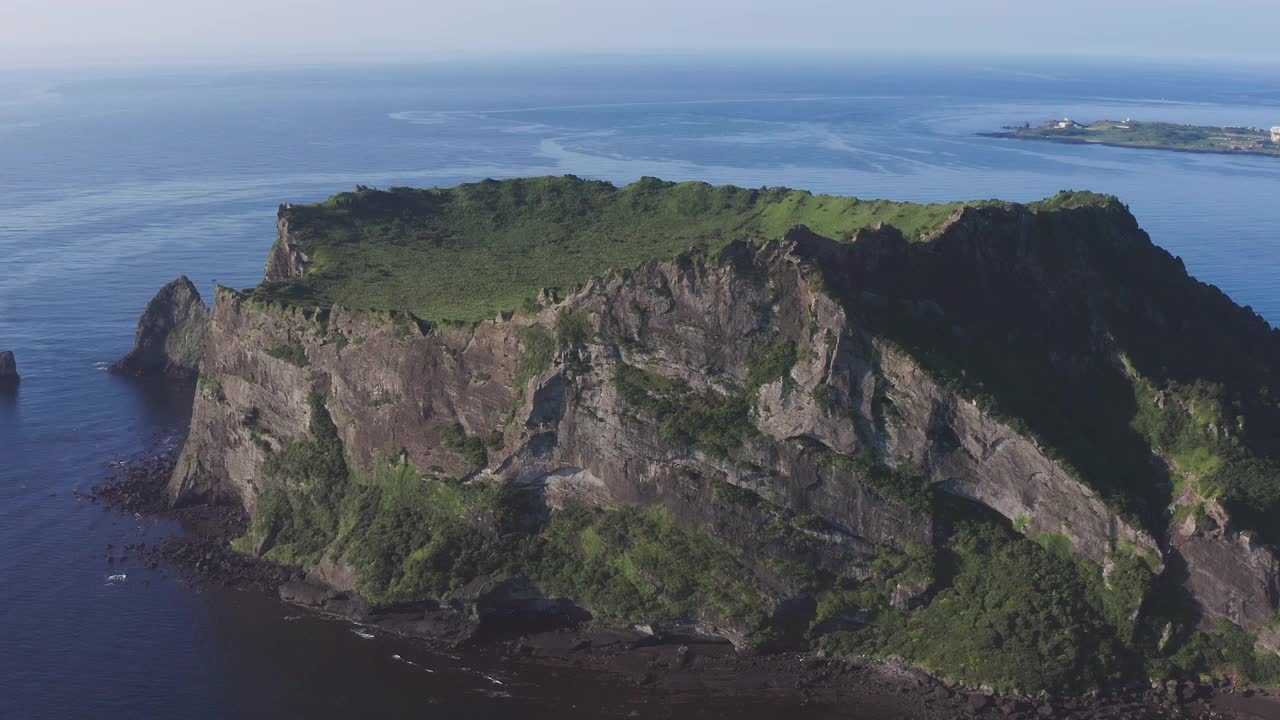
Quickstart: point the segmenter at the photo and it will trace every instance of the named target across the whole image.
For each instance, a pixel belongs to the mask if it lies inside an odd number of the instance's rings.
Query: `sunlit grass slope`
[[[305,277],[258,288],[259,297],[312,305],[341,304],[348,307],[407,310],[426,320],[474,321],[519,308],[545,287],[568,289],[610,269],[633,267],[651,259],[667,259],[695,247],[715,252],[735,240],[761,242],[781,238],[789,228],[801,223],[821,234],[843,241],[859,229],[886,222],[913,239],[940,225],[964,203],[930,205],[819,195],[784,188],[748,189],[695,182],[669,183],[648,177],[625,187],[567,176],[482,182],[445,189],[365,189],[336,195],[322,203],[289,209],[290,227],[313,262]]]

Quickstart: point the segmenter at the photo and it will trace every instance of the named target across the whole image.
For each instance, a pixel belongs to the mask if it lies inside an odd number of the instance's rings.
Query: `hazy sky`
[[[879,50],[1245,59],[1280,62],[1280,0],[842,0],[343,0],[0,0],[0,65],[167,62],[303,62],[480,58],[508,55],[664,51],[856,51]]]

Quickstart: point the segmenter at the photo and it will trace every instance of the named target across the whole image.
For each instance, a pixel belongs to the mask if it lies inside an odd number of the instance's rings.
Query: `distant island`
[[[1280,127],[1272,127],[1269,131],[1259,128],[1230,126],[1226,127],[1197,126],[1162,122],[1151,122],[1100,120],[1087,125],[1065,118],[1061,120],[1051,120],[1033,128],[1029,123],[1019,126],[1006,126],[1002,132],[982,133],[983,136],[992,137],[1043,140],[1055,142],[1081,144],[1085,143],[1124,147],[1155,149],[1184,152],[1246,154],[1280,156]]]

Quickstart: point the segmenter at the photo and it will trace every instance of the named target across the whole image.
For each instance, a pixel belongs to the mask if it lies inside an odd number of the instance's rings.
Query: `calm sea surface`
[[[128,350],[138,313],[159,286],[184,272],[210,297],[215,282],[242,288],[257,284],[272,237],[277,203],[314,201],[356,185],[445,185],[491,177],[570,173],[624,183],[645,175],[751,186],[784,185],[831,193],[921,201],[990,198],[1030,201],[1069,187],[1118,194],[1158,243],[1184,258],[1189,271],[1280,323],[1280,160],[1032,143],[976,137],[1001,125],[1066,116],[1082,121],[1126,117],[1205,124],[1280,126],[1280,68],[1146,65],[1122,62],[941,60],[925,63],[870,57],[784,65],[686,61],[232,71],[0,71],[0,349],[14,349],[24,381],[18,391],[0,395],[0,718],[243,717],[624,717],[644,699],[593,679],[527,671],[495,684],[460,660],[423,654],[389,640],[363,640],[342,623],[302,618],[272,600],[244,593],[197,593],[131,562],[108,564],[106,549],[166,531],[151,522],[104,512],[72,497],[106,474],[108,463],[170,439],[189,414],[189,393],[108,376],[102,368]],[[729,703],[672,712],[677,718],[743,712]],[[392,659],[394,653],[420,661],[416,667]]]

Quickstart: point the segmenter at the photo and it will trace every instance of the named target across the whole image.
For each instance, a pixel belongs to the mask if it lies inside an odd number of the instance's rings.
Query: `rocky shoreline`
[[[182,533],[169,536],[157,543],[127,545],[121,549],[142,556],[147,567],[154,568],[164,563],[180,576],[184,582],[202,587],[250,589],[273,593],[284,583],[301,578],[301,571],[235,552],[230,545],[231,540],[243,534],[249,520],[244,511],[234,507],[203,505],[174,509],[170,507],[165,489],[176,460],[176,450],[168,450],[129,461],[92,488],[87,498],[109,510],[174,521],[181,529]]]
[[[548,623],[545,613],[534,618],[497,611],[485,627],[463,627],[447,622],[448,607],[434,609],[446,621],[435,625],[405,618],[432,617],[431,607],[373,608],[359,599],[326,591],[297,570],[234,551],[230,541],[244,532],[249,518],[238,508],[204,505],[170,509],[166,488],[177,458],[171,450],[131,460],[91,489],[86,498],[110,510],[175,521],[183,531],[153,544],[138,543],[121,549],[143,557],[147,567],[170,566],[185,582],[201,588],[229,588],[276,594],[292,604],[419,640],[433,651],[447,651],[463,646],[491,656],[494,662],[548,666],[607,674],[627,685],[655,693],[656,702],[673,695],[723,695],[827,707],[833,715],[897,718],[1010,718],[1016,720],[1110,718],[1221,718],[1229,720],[1266,720],[1280,717],[1280,692],[1216,683],[1172,682],[1159,686],[1130,688],[1072,698],[1017,699],[945,683],[916,668],[862,658],[834,658],[817,654],[740,652],[723,640],[649,628],[597,628],[584,619],[565,616]]]

